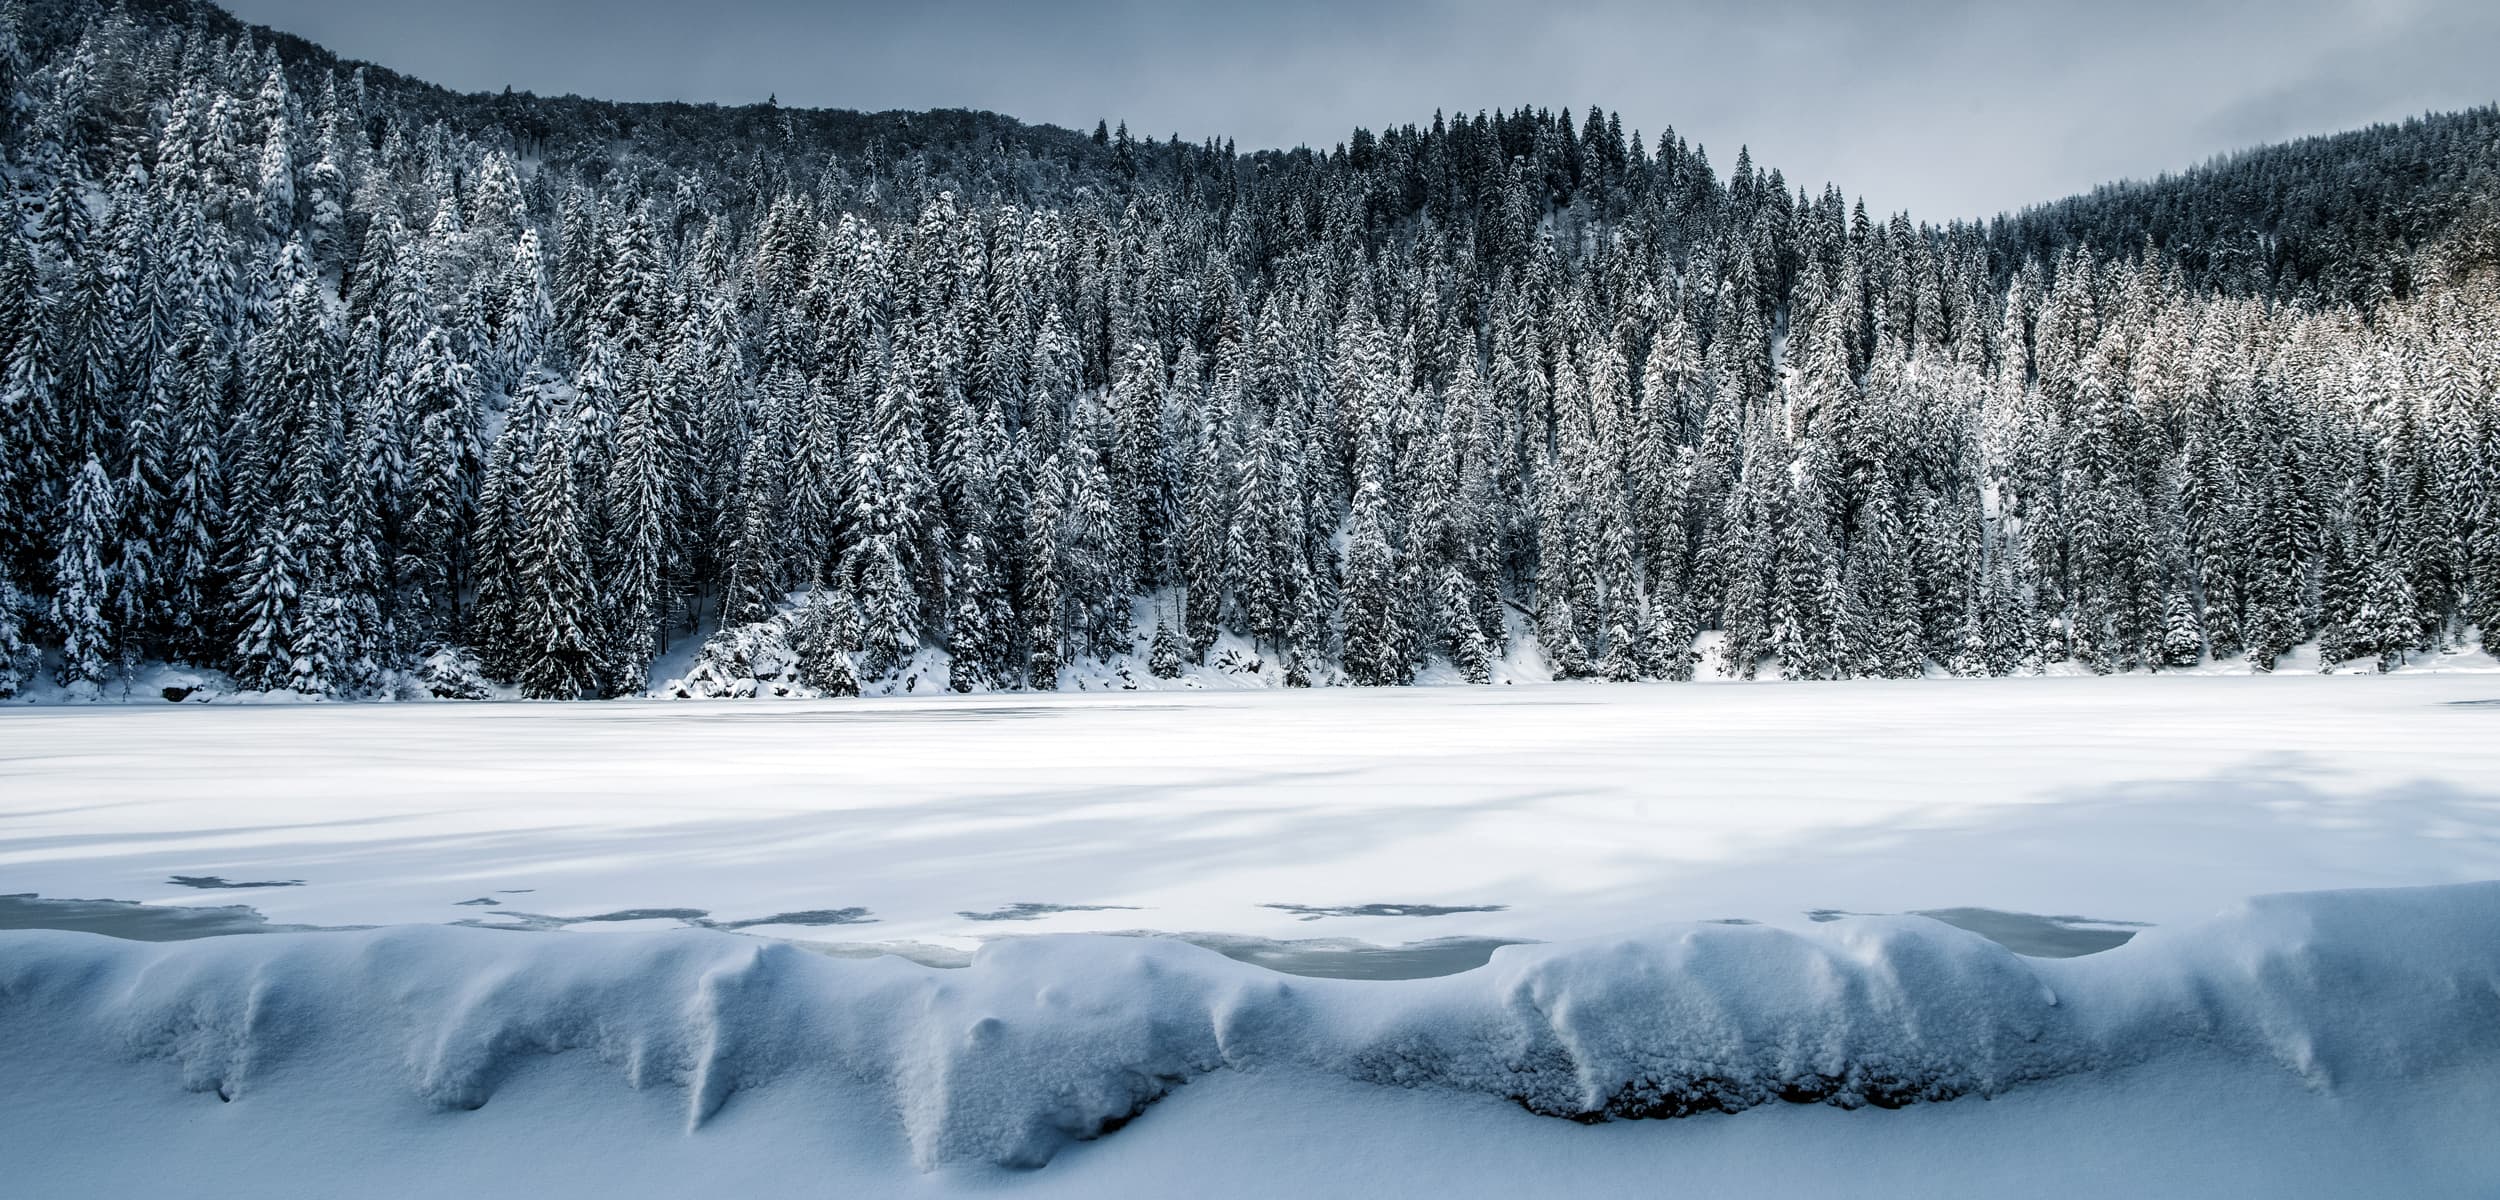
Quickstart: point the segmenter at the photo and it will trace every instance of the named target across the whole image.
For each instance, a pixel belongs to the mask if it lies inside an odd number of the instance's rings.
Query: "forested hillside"
[[[1480,682],[1524,639],[1557,676],[1682,679],[1701,669],[1802,678],[2158,669],[2238,656],[2263,671],[2312,638],[2329,664],[2462,645],[2500,616],[2500,111],[2487,108],[2264,149],[1990,221],[1926,224],[1856,203],[1598,111],[1457,113],[1290,153],[1053,129],[974,112],[872,114],[453,94],[175,0],[104,5],[44,0],[0,17],[0,148],[17,220],[0,240],[0,695],[37,684],[107,697],[145,663],[190,664],[254,692],[637,695],[669,643],[708,635],[700,692],[769,673],[786,689],[849,693],[908,672],[957,689],[1052,688],[1087,663],[1136,658],[1161,675],[1196,660],[1290,684],[1401,684],[1431,666]]]

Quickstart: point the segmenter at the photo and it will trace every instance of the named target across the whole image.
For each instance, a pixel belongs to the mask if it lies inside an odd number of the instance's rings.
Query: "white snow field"
[[[25,708],[0,710],[0,1002],[0,1196],[474,1196],[893,1195],[1492,1196],[1675,1191],[1772,1195],[2495,1195],[2500,1171],[2500,883],[2500,765],[2500,676],[2423,674],[1486,688],[914,698],[831,702]],[[1297,978],[1170,939],[1026,936],[1090,931],[1179,933],[1255,961],[1369,960],[1364,946],[1469,947],[1392,979]],[[275,925],[395,928],[196,938]]]
[[[0,708],[0,893],[255,908],[278,924],[496,923],[677,909],[722,924],[796,913],[856,924],[749,926],[750,932],[825,942],[911,942],[967,948],[992,935],[1140,929],[1389,943],[1452,936],[1548,939],[1615,933],[1661,921],[1744,919],[1797,927],[1814,911],[1881,914],[1966,906],[2168,926],[2260,893],[2500,879],[2500,675],[2035,678],[1755,686],[1579,685],[1284,692],[1078,694],[791,702]],[[664,918],[576,923],[573,932],[680,926]]]

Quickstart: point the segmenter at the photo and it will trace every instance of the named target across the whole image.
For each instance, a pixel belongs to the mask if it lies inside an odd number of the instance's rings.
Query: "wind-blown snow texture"
[[[1178,943],[1072,937],[1000,943],[959,973],[890,960],[839,960],[703,931],[589,939],[510,938],[477,931],[412,929],[141,944],[61,932],[0,934],[0,1069],[18,1081],[0,1108],[21,1130],[42,1127],[42,1080],[137,1059],[160,1085],[244,1104],[293,1089],[406,1094],[443,1113],[478,1109],[554,1055],[590,1055],[619,1087],[677,1095],[690,1133],[740,1095],[893,1114],[921,1166],[974,1162],[1038,1167],[1073,1141],[1109,1133],[1171,1090],[1222,1069],[1286,1069],[1363,1083],[1500,1096],[1538,1114],[1581,1120],[1734,1111],[1783,1100],[1890,1106],[1979,1095],[2181,1055],[2220,1056],[2290,1073],[2317,1092],[2376,1082],[2437,1089],[2442,1072],[2488,1072],[2500,1064],[2500,884],[2265,897],[2195,928],[2155,931],[2109,954],[2054,963],[2020,958],[1978,937],[1923,921],[1857,921],[1802,934],[1756,927],[1670,926],[1615,940],[1503,949],[1477,973],[1392,984],[1290,980]]]

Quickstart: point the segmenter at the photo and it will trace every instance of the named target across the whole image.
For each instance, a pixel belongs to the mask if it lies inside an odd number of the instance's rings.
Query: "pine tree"
[[[855,527],[859,537],[849,573],[856,583],[864,615],[864,668],[870,676],[884,675],[898,668],[921,644],[922,598],[916,579],[929,566],[921,557],[927,526],[926,502],[932,493],[915,412],[918,406],[901,371],[892,371],[876,402],[871,426],[854,465]]]
[[[1169,680],[1181,677],[1185,660],[1185,648],[1181,639],[1168,621],[1158,618],[1150,649],[1149,672],[1156,677]]]
[[[2381,672],[2390,671],[2404,663],[2407,652],[2421,639],[2421,621],[2415,595],[2403,574],[2383,558],[2371,564],[2361,607],[2352,616],[2345,642],[2360,656],[2374,657]]]
[[[598,610],[588,551],[583,536],[574,460],[567,431],[558,429],[541,436],[519,509],[512,565],[515,572],[515,641],[519,652],[514,673],[525,697],[535,699],[577,699],[600,680],[599,637],[594,624]]]
[[[1441,622],[1447,638],[1445,652],[1450,662],[1466,682],[1480,684],[1490,683],[1491,654],[1474,613],[1474,589],[1455,564],[1444,567],[1440,588]]]
[[[212,661],[226,646],[217,617],[224,607],[220,593],[221,530],[226,525],[224,440],[226,431],[227,357],[221,350],[203,312],[194,307],[172,357],[179,363],[176,406],[165,434],[165,516],[158,529],[157,557],[159,573],[166,585],[162,603],[166,653],[177,660],[201,663]]]
[[[449,629],[457,627],[460,601],[470,578],[465,532],[474,525],[477,481],[484,453],[478,442],[479,419],[474,373],[454,354],[448,334],[439,327],[428,327],[411,351],[401,411],[409,427],[406,481],[409,498],[405,535],[410,559],[409,571],[420,598],[413,618],[429,628]]]
[[[1240,484],[1235,474],[1238,453],[1232,411],[1233,375],[1228,365],[1220,368],[1216,392],[1183,480],[1184,497],[1180,541],[1181,577],[1185,592],[1183,623],[1192,659],[1203,659],[1218,638],[1225,613],[1233,608],[1232,586],[1238,577],[1236,523]]]
[[[1344,660],[1349,680],[1363,686],[1391,686],[1408,682],[1408,663],[1398,650],[1405,635],[1402,607],[1398,593],[1398,564],[1388,529],[1388,500],[1380,484],[1368,481],[1356,496],[1346,562]]]
[[[668,574],[672,552],[669,534],[671,503],[665,471],[674,457],[670,427],[660,414],[658,388],[639,377],[629,386],[627,403],[620,416],[616,449],[606,486],[608,544],[602,581],[614,625],[606,641],[615,650],[610,672],[630,691],[646,685],[649,665],[662,648],[669,609]]]
[[[2204,648],[2204,635],[2194,605],[2184,593],[2172,592],[2165,604],[2164,631],[2160,646],[2160,663],[2172,667],[2194,667],[2201,659]]]
[[[0,232],[0,575],[20,582],[27,591],[47,583],[49,545],[45,533],[52,526],[61,491],[53,381],[44,299],[27,246],[13,231]]]
[[[855,661],[859,632],[856,605],[847,590],[826,584],[821,577],[811,583],[808,600],[801,608],[791,637],[799,656],[798,667],[800,682],[826,696],[857,696],[860,690]]]
[[[1696,657],[1693,647],[1697,634],[1689,603],[1680,593],[1671,593],[1652,604],[1652,623],[1642,632],[1644,671],[1657,679],[1675,682],[1690,682],[1694,676]]]
[[[1847,661],[1840,567],[1833,547],[1825,499],[1814,470],[1809,467],[1796,471],[1782,525],[1775,585],[1770,598],[1770,651],[1780,659],[1784,677],[1794,679],[1836,679]]]
[[[976,533],[968,533],[961,539],[953,582],[955,609],[946,628],[949,688],[959,692],[983,691],[997,682],[995,673],[1006,658],[1004,624],[1011,619],[995,581],[986,539]]]
[[[886,676],[901,669],[920,646],[918,627],[919,601],[892,539],[879,538],[864,543],[855,569],[864,600],[863,667],[870,676]]]
[[[115,577],[110,563],[114,530],[119,519],[117,495],[101,464],[92,456],[85,461],[69,493],[64,516],[64,528],[52,572],[51,624],[61,633],[61,664],[56,675],[62,684],[92,692],[103,681],[114,656],[116,632],[108,610]]]
[[[0,701],[15,697],[35,675],[40,665],[40,653],[28,636],[25,598],[18,592],[14,583],[0,574]]]
[[[342,602],[337,575],[337,500],[331,484],[341,453],[341,417],[335,394],[335,364],[325,312],[299,245],[290,243],[281,257],[280,274],[292,278],[252,346],[254,400],[267,442],[281,447],[271,494],[241,512],[255,523],[234,587],[238,633],[232,672],[245,690],[290,690],[319,697],[334,693],[346,649],[332,608]]]
[[[511,410],[492,447],[479,490],[476,523],[471,536],[472,557],[478,581],[469,630],[472,643],[478,648],[481,668],[491,678],[510,680],[516,676],[526,651],[520,637],[520,593],[516,567],[523,529],[521,512],[527,485],[527,465],[535,459],[536,448],[531,441],[545,404],[527,388]]]
[[[1058,672],[1064,663],[1063,583],[1059,568],[1064,537],[1060,504],[1065,488],[1057,456],[1047,457],[1035,479],[1024,531],[1026,572],[1021,602],[1027,625],[1028,661],[1025,674],[1027,686],[1042,690],[1056,690]]]

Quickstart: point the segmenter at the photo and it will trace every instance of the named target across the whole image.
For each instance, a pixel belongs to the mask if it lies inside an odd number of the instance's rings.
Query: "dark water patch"
[[[1270,903],[1260,907],[1296,914],[1299,919],[1307,921],[1330,917],[1434,917],[1466,913],[1505,912],[1507,905],[1446,905],[1377,903],[1343,906],[1316,906],[1296,904]]]
[[[572,925],[653,920],[676,920],[684,927],[729,931],[776,925],[819,927],[875,923],[876,919],[866,908],[850,907],[783,912],[767,916],[715,922],[707,910],[687,908],[635,908],[572,918],[512,910],[499,911],[486,916],[453,922],[457,925],[479,928],[532,931],[556,931]]]
[[[1722,918],[1718,919],[1706,919],[1702,923],[1738,926],[1744,926],[1759,925],[1758,921],[1742,918]]]
[[[1522,943],[1513,939],[1465,937],[1439,938],[1386,947],[1347,939],[1279,940],[1225,935],[1183,934],[1168,936],[1210,949],[1237,961],[1300,977],[1358,980],[1406,980],[1444,977],[1483,967],[1498,947]]]
[[[220,876],[212,875],[192,876],[188,875],[174,875],[169,878],[169,884],[198,889],[248,889],[303,886],[304,881],[300,879],[253,881],[230,881]]]
[[[2443,702],[2446,706],[2459,707],[2500,707],[2500,699],[2474,699],[2472,700],[2455,700]]]
[[[253,907],[242,905],[199,906],[155,905],[108,899],[45,898],[29,893],[0,895],[0,930],[54,930],[92,933],[130,940],[159,942],[239,934],[369,928],[362,926],[322,926],[272,923]]]
[[[502,902],[491,897],[480,897],[455,903],[459,906],[500,906]]]
[[[1037,920],[1049,915],[1061,913],[1115,911],[1138,911],[1137,906],[1117,905],[1056,904],[1019,902],[985,912],[959,911],[956,915],[967,920],[989,922]]]
[[[1097,935],[1183,941],[1210,950],[1239,962],[1298,977],[1358,980],[1400,980],[1444,977],[1484,966],[1499,946],[1524,943],[1505,939],[1456,937],[1385,946],[1348,939],[1283,940],[1233,935],[1132,930]],[[933,968],[958,969],[971,965],[975,952],[955,947],[915,942],[824,942],[796,941],[790,943],[814,953],[843,958],[893,956]]]
[[[562,918],[563,923],[612,923],[647,920],[676,920],[690,924],[704,923],[709,914],[708,910],[685,908],[636,908],[571,918]]]
[[[810,927],[823,927],[877,923],[870,911],[858,906],[834,909],[819,909],[779,913],[763,917],[718,922],[706,920],[691,922],[709,928],[725,930],[738,930],[760,926],[784,925]]]
[[[1957,907],[1914,911],[1907,915],[1926,917],[1984,937],[2019,955],[2044,958],[2078,957],[2113,949],[2128,942],[2146,923],[2062,915],[2043,915],[1975,907]],[[1817,908],[1806,913],[1810,921],[1828,922],[1856,916],[1886,915]]]
[[[462,919],[450,922],[453,926],[496,930],[541,932],[559,930],[569,923],[566,919],[508,910],[495,912],[484,917]]]
[[[574,924],[611,923],[645,920],[676,920],[693,928],[707,925],[708,910],[673,908],[648,908],[623,910],[577,917],[562,917],[514,910],[500,911],[483,918],[474,918],[451,922],[459,926],[496,929],[516,929],[538,931],[557,930]]]
[[[1930,918],[1985,937],[2020,955],[2048,958],[2078,957],[2117,948],[2130,940],[2144,923],[2103,920],[2071,916],[2048,916],[1971,907],[1916,911],[1913,915]]]

